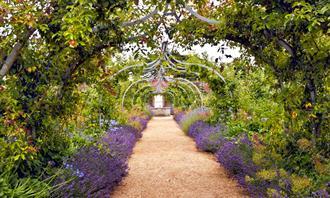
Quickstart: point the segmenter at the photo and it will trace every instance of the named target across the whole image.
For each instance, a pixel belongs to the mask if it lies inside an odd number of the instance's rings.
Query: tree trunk
[[[307,81],[305,89],[307,96],[306,94],[306,98],[312,105],[312,107],[313,109],[316,104],[316,102],[317,92],[315,83],[313,79],[309,77],[308,79],[307,77]],[[316,139],[319,137],[320,127],[322,120],[322,114],[317,114],[315,118],[310,121],[311,122],[310,129],[313,135],[312,137],[312,141],[315,146],[316,144]]]

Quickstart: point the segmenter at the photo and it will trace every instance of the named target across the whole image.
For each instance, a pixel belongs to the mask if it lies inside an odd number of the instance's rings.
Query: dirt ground
[[[164,197],[169,198],[175,197],[186,198],[210,198],[221,197],[225,198],[234,197],[247,197],[235,181],[227,176],[224,169],[217,163],[213,155],[198,151],[193,140],[184,134],[172,118],[173,117],[155,117],[149,123],[147,129],[143,132],[143,137],[137,144],[129,161],[129,174],[124,179],[120,186],[116,188],[111,197],[118,198],[160,198]]]

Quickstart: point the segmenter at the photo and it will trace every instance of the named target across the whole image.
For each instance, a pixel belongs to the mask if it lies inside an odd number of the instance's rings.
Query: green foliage
[[[49,192],[51,188],[49,184],[49,180],[41,181],[37,179],[27,178],[19,179],[15,176],[10,173],[11,172],[5,171],[7,172],[3,172],[0,176],[0,197],[6,198],[15,197],[45,197],[49,197]]]
[[[162,35],[158,32],[160,15],[156,16],[148,22],[130,29],[122,27],[119,23],[143,16],[156,5],[162,10],[165,6],[165,1],[143,1],[147,11],[137,8],[133,1],[80,0],[72,2],[64,0],[56,1],[43,0],[36,3],[32,0],[0,1],[0,26],[5,27],[0,35],[0,65],[2,66],[16,44],[21,44],[23,48],[17,51],[18,56],[6,77],[0,80],[0,172],[7,172],[11,176],[1,175],[8,181],[1,181],[12,194],[17,183],[17,191],[28,192],[27,182],[32,182],[31,188],[38,189],[38,180],[32,179],[42,174],[46,169],[61,165],[63,160],[82,146],[90,144],[101,135],[108,126],[101,121],[115,119],[122,123],[127,122],[128,113],[120,111],[120,94],[129,85],[127,73],[119,75],[117,79],[107,82],[109,76],[125,66],[136,61],[129,60],[125,62],[112,60],[113,55],[127,41],[136,42],[138,47],[145,46],[155,48]],[[323,0],[309,1],[230,0],[222,2],[218,7],[204,1],[193,1],[194,7],[201,15],[221,21],[216,25],[209,25],[190,16],[175,24],[171,24],[166,28],[170,38],[185,48],[206,44],[217,45],[224,40],[228,45],[241,47],[243,55],[232,63],[217,68],[211,63],[192,55],[184,61],[205,64],[216,70],[221,71],[227,82],[223,83],[214,73],[195,66],[188,67],[189,74],[179,74],[188,78],[192,77],[190,72],[198,72],[197,80],[207,81],[212,91],[208,94],[205,101],[212,110],[211,123],[224,122],[228,127],[228,136],[235,137],[242,133],[247,133],[263,144],[265,148],[257,148],[253,155],[254,161],[262,167],[262,171],[258,174],[258,178],[280,181],[274,177],[274,171],[281,170],[292,172],[293,196],[308,196],[311,191],[324,188],[325,182],[329,181],[329,115],[329,50],[330,46],[329,33],[329,3]],[[184,85],[180,86],[173,82],[166,91],[172,93],[173,105],[186,109],[199,105],[198,95]],[[126,107],[143,106],[152,95],[151,89],[147,89],[134,96],[141,86],[135,86],[127,97],[133,101]],[[186,132],[191,123],[205,117],[193,116],[182,125]],[[169,1],[172,10],[183,7],[184,1]],[[138,76],[143,68],[134,70]],[[141,33],[147,35],[142,37],[135,35]],[[244,58],[254,56],[253,61]],[[16,170],[18,175],[12,175]]]

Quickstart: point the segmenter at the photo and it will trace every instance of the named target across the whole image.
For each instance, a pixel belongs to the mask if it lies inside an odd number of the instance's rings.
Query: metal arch
[[[158,8],[156,7],[152,12],[144,16],[139,19],[134,20],[125,22],[123,22],[122,26],[124,27],[136,25],[142,23],[146,21],[150,18],[154,16],[154,15],[158,13]]]
[[[186,95],[188,94],[186,89],[183,87],[179,85],[177,85],[177,88],[181,89]],[[176,88],[176,87],[175,86],[175,88]]]
[[[164,54],[165,59],[173,66],[179,68],[177,69],[186,70],[186,69],[187,68],[178,66],[174,63],[173,63],[168,55],[170,55],[170,53],[168,52]]]
[[[188,96],[189,94],[187,90],[185,90],[187,89],[179,85],[175,85],[177,86],[171,86],[172,88],[179,89],[180,92],[184,93],[184,95]],[[185,85],[188,87],[189,87],[189,88],[193,94],[194,98],[199,99],[197,98],[196,98],[196,94],[194,90],[189,86],[187,84],[183,83]],[[167,89],[167,91],[172,91],[168,89]],[[181,83],[183,82],[178,82]]]
[[[144,82],[149,82],[147,80],[143,79],[136,81],[129,85],[129,86],[125,91],[122,98],[122,103],[121,101],[122,108],[124,108],[124,104],[126,95],[129,90],[135,85],[137,84],[146,81]]]
[[[221,22],[213,19],[210,19],[201,15],[200,15],[189,6],[186,3],[185,5],[186,11],[187,9],[189,13],[194,16],[200,20],[210,24],[218,24]]]
[[[185,88],[178,85],[178,86],[172,88],[178,88],[178,89],[182,91],[180,92],[184,92],[187,96],[188,93],[186,89]],[[198,98],[196,98],[196,94],[194,90],[188,85],[182,82],[178,82],[181,83],[182,83],[188,87],[189,87],[189,88],[193,94],[196,99],[198,100]],[[171,91],[170,89],[169,91]]]
[[[134,93],[132,101],[132,105],[133,105],[136,99],[136,95],[143,90],[145,90],[147,88],[154,88],[150,85],[145,85],[147,86],[144,86],[138,90]]]
[[[190,87],[193,93],[194,92],[195,92],[193,88],[191,87],[194,87],[198,93],[200,100],[202,106],[203,104],[203,97],[201,92],[197,86],[192,82],[184,78],[178,78],[166,77],[168,78],[172,79],[172,80],[181,82],[188,85],[192,85],[188,87]]]
[[[192,74],[199,78],[199,74],[196,72],[191,72],[178,70],[172,67],[168,67],[171,69],[179,73]]]
[[[179,85],[174,86],[176,87],[172,86],[173,88],[177,88],[181,90],[181,92],[183,92],[187,97],[188,95],[189,94],[185,88]],[[193,92],[194,97],[196,98],[196,96],[195,91],[191,89],[191,87],[188,88]]]
[[[124,109],[124,104],[127,92],[135,85],[143,81],[148,81],[143,79],[141,80],[139,80],[131,84],[125,91],[124,95],[122,99],[122,106]],[[189,84],[184,82],[185,81],[178,81],[178,82],[183,84],[187,86],[192,91],[190,92],[195,93],[195,91]],[[188,94],[187,89],[183,87],[178,85],[178,86],[174,88],[178,88],[182,90],[181,91],[186,93],[187,94]],[[141,88],[141,89],[136,92],[138,92],[148,87],[152,88],[152,86],[151,85],[147,85]],[[148,91],[148,94],[146,94],[143,101],[145,102],[145,97],[151,95],[149,94],[153,92],[152,90]],[[203,106],[203,102],[201,97],[199,97],[200,101],[200,102]],[[131,104],[134,104],[134,97],[132,101],[133,103]],[[180,78],[176,80],[183,80]],[[192,94],[195,96],[196,96],[196,94]],[[199,88],[196,85],[197,89]],[[175,97],[172,98],[175,100]],[[171,90],[166,91],[168,92]],[[200,94],[199,96],[201,96]],[[134,96],[135,98],[135,95]]]
[[[205,65],[197,63],[189,63],[183,62],[179,60],[175,59],[172,55],[173,60],[177,62],[178,63],[185,65],[192,66],[198,66],[206,69],[213,72],[214,73],[225,83],[226,83],[226,82],[223,76],[217,71],[215,69]]]
[[[173,104],[176,102],[175,98],[174,93],[169,90],[164,93],[167,94],[171,96],[173,101],[172,100]]]
[[[155,9],[151,12],[148,14],[144,16],[139,19],[134,20],[125,22],[122,23],[123,28],[124,27],[136,25],[142,23],[146,21],[150,18],[157,14],[158,14],[158,9],[156,6]],[[194,16],[198,19],[209,24],[218,24],[221,22],[213,19],[210,19],[199,14],[186,4],[185,3],[185,8],[190,14]],[[166,11],[168,8],[169,4],[167,4],[166,7],[164,15],[161,17],[164,18],[164,16],[171,16],[171,15],[177,18],[176,13],[170,13],[166,12]]]
[[[171,61],[168,55],[170,53],[168,52],[167,52],[162,55],[164,55],[164,59],[169,63],[168,67],[171,69],[172,69],[177,72],[184,73],[184,72],[188,73],[186,68],[185,67],[181,67]],[[198,78],[199,76],[200,75],[196,72],[191,72],[193,71],[189,72],[190,73],[196,75]]]
[[[183,83],[181,84],[188,86],[186,87],[190,87],[189,88],[194,95],[195,96],[196,96],[195,92],[196,92],[190,85],[184,82],[180,81],[177,82],[179,83]],[[186,90],[184,91],[187,96],[188,96],[188,92],[187,91],[184,87],[180,86],[177,87],[181,89],[182,90]]]
[[[142,67],[146,65],[149,66],[146,68],[151,68],[156,66],[156,64],[160,64],[160,62],[161,62],[159,58],[157,59],[156,60],[146,64],[140,63],[142,64],[131,65],[123,68],[111,76],[110,79],[111,80],[118,75],[123,72],[129,69],[136,67]]]
[[[149,92],[144,96],[144,101],[143,99],[144,103],[146,103],[146,97],[152,95],[150,94],[154,92],[151,91]]]
[[[145,104],[146,102],[146,97],[152,95],[150,94],[154,92],[150,90],[150,91],[147,92],[145,96],[144,94],[143,101]]]
[[[134,20],[126,22],[123,22],[122,27],[123,25],[123,27],[136,25],[142,23],[146,21],[150,18],[157,14],[158,14],[158,9],[156,6],[153,11],[148,14],[144,16],[139,19]],[[168,2],[165,7],[165,12],[167,12],[167,10],[170,5]],[[163,15],[162,18],[164,17]]]
[[[175,79],[180,80],[186,82],[194,87],[197,91],[200,97],[201,103],[202,107],[203,105],[203,97],[201,92],[199,88],[194,83],[187,79],[183,78],[177,78]]]

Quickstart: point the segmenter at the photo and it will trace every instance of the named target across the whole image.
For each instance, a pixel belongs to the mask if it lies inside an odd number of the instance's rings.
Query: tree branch
[[[0,78],[2,79],[9,71],[13,64],[16,60],[23,46],[23,44],[19,42],[17,42],[14,46],[10,54],[9,55],[6,59],[0,71]]]
[[[27,42],[28,38],[35,32],[35,29],[29,29],[27,33],[26,37],[16,43],[13,48],[11,52],[7,58],[6,59],[0,71],[0,79],[2,79],[9,71],[16,60],[22,49]]]

